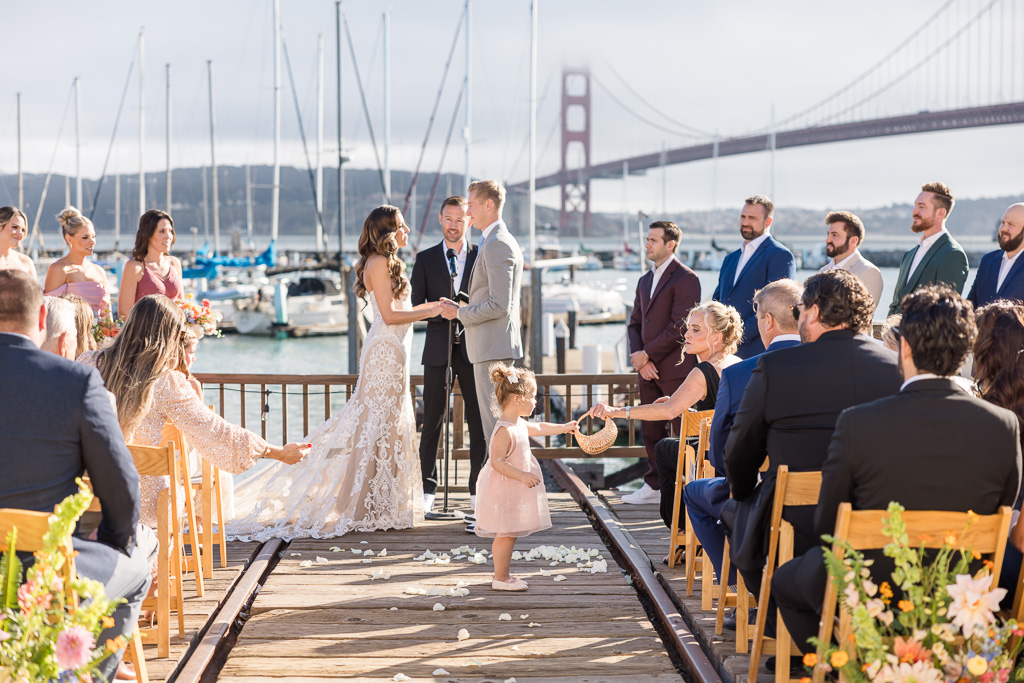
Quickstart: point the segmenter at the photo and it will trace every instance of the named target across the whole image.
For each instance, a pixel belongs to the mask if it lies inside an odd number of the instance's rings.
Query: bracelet
[[[268,457],[272,450],[270,446],[268,444],[258,457],[258,459],[264,459]]]

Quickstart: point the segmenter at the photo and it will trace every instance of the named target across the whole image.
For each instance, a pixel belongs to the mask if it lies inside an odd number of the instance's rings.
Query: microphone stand
[[[445,394],[444,443],[444,489],[443,506],[441,510],[437,512],[430,511],[425,514],[425,519],[432,520],[459,520],[464,518],[464,512],[449,509],[449,498],[450,480],[449,476],[451,461],[450,444],[449,440],[451,425],[451,395],[453,390],[452,349],[456,320],[449,320],[449,328],[447,352],[447,363],[445,377]],[[449,301],[455,301],[454,280],[456,276],[455,268],[449,266],[450,286]],[[448,261],[450,266],[454,265],[454,250],[449,248]]]

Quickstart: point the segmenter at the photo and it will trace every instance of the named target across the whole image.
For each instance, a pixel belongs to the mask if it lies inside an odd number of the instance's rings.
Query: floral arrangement
[[[115,319],[108,316],[100,316],[95,319],[92,329],[93,338],[101,348],[109,345],[119,332],[124,322],[122,319]]]
[[[194,295],[190,293],[185,295],[185,299],[179,299],[175,301],[185,315],[187,324],[191,326],[196,333],[197,337],[201,337],[205,335],[223,336],[218,327],[223,318],[222,314],[211,310],[209,299],[203,299],[198,305],[194,299]]]
[[[1024,628],[1013,620],[996,619],[1000,604],[1007,590],[993,586],[992,561],[985,560],[982,568],[971,576],[970,562],[981,560],[981,554],[961,546],[954,532],[948,532],[940,549],[929,551],[924,547],[935,539],[922,537],[920,548],[911,547],[902,517],[903,507],[891,502],[882,532],[893,540],[883,552],[895,561],[892,582],[873,583],[869,568],[872,562],[846,544],[842,560],[828,548],[824,556],[832,580],[836,582],[842,608],[852,616],[852,652],[815,641],[826,660],[820,663],[816,654],[805,655],[804,664],[809,667],[820,665],[827,671],[838,670],[846,681],[857,683],[1005,683],[1024,680],[1024,668],[1016,665]],[[824,537],[830,544],[836,539]]]
[[[78,577],[66,585],[61,577],[65,558],[60,546],[68,538],[78,519],[89,506],[93,496],[78,479],[79,491],[62,501],[49,518],[49,531],[45,537],[43,550],[35,553],[35,560],[22,582],[22,565],[16,556],[17,530],[12,530],[7,539],[7,548],[0,563],[0,680],[23,681],[76,681],[89,676],[100,662],[127,644],[122,636],[98,644],[95,639],[103,629],[113,627],[114,621],[110,616],[117,603],[106,599],[102,584],[94,580]]]

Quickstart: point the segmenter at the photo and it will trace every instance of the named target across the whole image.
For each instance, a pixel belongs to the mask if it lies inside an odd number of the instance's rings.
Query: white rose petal
[[[549,576],[551,575],[551,571],[549,570],[545,570],[541,569],[540,572],[542,576]]]
[[[352,548],[351,551],[352,553],[357,554],[361,554],[362,552],[362,550],[358,548]]]
[[[519,551],[514,551],[511,556],[512,561],[513,560],[518,560],[522,559],[522,553]]]
[[[558,575],[553,578],[554,581],[564,581],[566,580],[566,576],[564,575]]]
[[[478,667],[483,666],[481,662],[475,659],[471,658],[472,659],[464,660],[461,666],[464,667]]]
[[[474,564],[482,564],[486,563],[486,559],[483,554],[478,552],[479,553],[475,553],[470,561]]]
[[[504,683],[517,683],[517,679],[515,677],[511,677],[509,678],[504,680]]]
[[[541,624],[534,622],[530,622],[528,625],[529,628],[539,627],[542,625]]]
[[[391,611],[398,611],[398,608],[396,607],[392,607],[388,610]]]
[[[373,556],[374,554],[374,552],[370,549],[368,549],[363,552],[364,557],[365,556]]]
[[[299,563],[299,567],[301,568],[310,567],[312,566],[312,561],[308,560],[304,560]]]
[[[515,651],[519,651],[519,649],[520,649],[518,645],[515,645],[511,647],[511,650]]]
[[[591,549],[587,550],[589,557],[594,557],[598,555],[599,553],[600,552],[596,549]]]
[[[340,548],[336,546],[333,546],[329,548],[330,553],[331,552],[341,552],[341,548]]]
[[[363,540],[359,542],[361,543],[359,544],[368,544],[368,541]]]
[[[459,555],[455,555],[453,559],[458,560],[464,559],[466,555],[462,554],[457,554]]]
[[[301,553],[299,552],[292,552],[291,551],[290,556],[295,557],[301,556]]]
[[[325,558],[317,555],[316,559],[316,563],[319,564],[327,564],[330,562]]]
[[[528,618],[529,616],[529,614],[521,614],[519,618],[524,620]]]
[[[433,606],[433,611],[444,611],[445,607],[440,603],[435,603]]]
[[[450,564],[451,558],[447,554],[443,554],[443,555],[435,559],[433,563],[440,565],[446,565]]]
[[[395,681],[406,681],[411,680],[409,677],[402,673],[399,673],[394,676],[392,680]]]
[[[512,619],[511,615],[508,613],[503,613],[499,615],[498,620],[501,621],[511,621]]]
[[[470,635],[467,629],[463,628],[458,631],[457,638],[460,641],[466,640],[470,638]]]
[[[404,593],[411,595],[427,595],[427,591],[425,589],[416,587],[410,587],[405,589]]]
[[[382,549],[378,555],[378,557],[385,557],[387,556],[387,552],[386,549]]]
[[[363,563],[368,563],[366,564],[372,563],[372,560],[368,558],[362,560]]]
[[[448,671],[442,668],[437,668],[432,673],[433,676],[447,676],[452,675]]]

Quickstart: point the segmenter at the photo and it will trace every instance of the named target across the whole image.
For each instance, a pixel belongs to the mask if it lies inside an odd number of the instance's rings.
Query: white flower
[[[954,599],[949,606],[948,613],[955,625],[960,627],[965,637],[970,638],[976,629],[980,630],[994,622],[994,613],[999,610],[999,604],[1007,591],[1001,587],[990,590],[993,578],[991,574],[975,579],[965,574],[957,575],[956,584],[947,586],[947,592]]]
[[[860,597],[855,584],[849,582],[843,591],[846,596],[845,601],[846,604],[851,610],[860,605]]]
[[[877,599],[868,600],[865,604],[869,614],[873,618],[878,618],[885,610],[885,604],[881,599]]]
[[[887,610],[878,615],[877,619],[886,626],[891,626],[894,620],[894,614],[891,610]]]
[[[869,579],[865,579],[862,584],[864,591],[869,597],[873,597],[878,592],[878,586]]]
[[[934,667],[928,662],[916,662],[912,664],[904,662],[899,665],[894,671],[893,683],[940,683],[944,680],[942,672]]]

